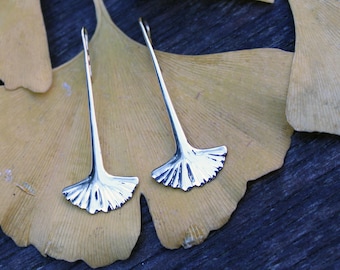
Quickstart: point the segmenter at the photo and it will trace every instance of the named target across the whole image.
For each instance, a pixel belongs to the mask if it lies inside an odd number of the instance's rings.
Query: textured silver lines
[[[89,174],[89,177],[79,182],[64,189],[63,193],[69,201],[81,208],[86,209],[89,213],[94,214],[100,211],[107,212],[119,208],[128,200],[132,197],[133,192],[139,180],[135,177],[123,177],[111,176],[107,174],[99,176],[96,172]]]
[[[173,158],[163,165],[152,172],[152,177],[158,182],[174,188],[180,188],[186,191],[190,190],[193,186],[201,186],[215,178],[217,174],[223,167],[226,155],[226,148],[223,146],[209,149],[199,149],[191,148],[191,151],[183,152],[179,152],[174,155]]]

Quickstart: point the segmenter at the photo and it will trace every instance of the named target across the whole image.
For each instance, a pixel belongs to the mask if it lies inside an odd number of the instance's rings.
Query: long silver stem
[[[187,143],[187,139],[185,135],[184,131],[181,125],[175,110],[170,97],[166,86],[164,80],[160,67],[159,63],[153,48],[151,41],[150,33],[150,29],[148,25],[140,17],[139,23],[142,30],[143,36],[150,53],[154,66],[155,71],[158,79],[164,100],[170,120],[178,150],[182,150],[183,143]]]
[[[88,100],[90,119],[91,136],[92,156],[92,160],[93,170],[104,170],[99,137],[95,111],[93,94],[92,83],[92,73],[90,60],[88,40],[88,34],[86,28],[83,27],[81,31],[82,40],[84,48],[84,57],[85,63],[86,77],[88,93]]]

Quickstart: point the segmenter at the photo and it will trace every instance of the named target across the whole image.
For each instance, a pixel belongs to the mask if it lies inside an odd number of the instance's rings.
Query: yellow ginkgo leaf
[[[314,0],[308,1],[290,0],[296,28],[296,47],[292,65],[292,69],[287,100],[287,108],[286,112],[288,121],[296,130],[312,132],[314,131],[331,133],[340,135],[340,30],[340,1],[336,0],[324,1]]]
[[[228,154],[224,168],[212,182],[187,192],[166,187],[151,178],[151,171],[166,162],[174,153],[174,142],[167,114],[149,53],[146,48],[125,36],[112,22],[102,2],[96,0],[97,29],[90,43],[94,98],[104,166],[110,174],[138,176],[140,182],[132,198],[122,208],[109,212],[92,215],[68,202],[62,194],[63,188],[79,181],[87,176],[91,167],[88,106],[83,55],[79,56],[53,71],[53,84],[50,91],[42,95],[22,89],[15,91],[0,91],[0,106],[5,113],[0,115],[1,132],[0,137],[0,178],[0,219],[2,230],[22,246],[32,244],[43,254],[70,261],[81,259],[93,267],[107,265],[116,260],[128,258],[139,236],[141,227],[140,198],[141,194],[145,195],[161,243],[168,248],[189,247],[202,242],[211,230],[218,229],[226,223],[245,192],[247,181],[255,179],[281,166],[290,142],[292,131],[285,118],[285,104],[292,54],[274,49],[262,49],[198,56],[183,56],[159,52],[157,54],[172,100],[189,141],[195,146],[202,148],[223,145],[228,146]]]
[[[36,92],[44,92],[48,90],[52,82],[52,71],[45,28],[40,6],[40,1],[32,0],[26,1],[2,1],[0,11],[0,31],[1,35],[0,42],[0,78],[5,84],[6,89],[15,89],[19,87],[24,87]]]

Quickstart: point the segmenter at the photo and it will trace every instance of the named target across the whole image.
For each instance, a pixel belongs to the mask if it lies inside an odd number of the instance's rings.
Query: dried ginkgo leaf
[[[314,0],[308,1],[290,0],[296,28],[296,51],[293,59],[291,76],[287,100],[287,107],[286,112],[288,121],[296,130],[312,132],[314,131],[331,133],[340,135],[340,24],[340,1],[336,0],[324,1]]]
[[[86,85],[83,59],[82,54],[54,71],[54,78],[51,90],[42,95],[21,89],[17,91],[0,91],[0,107],[7,113],[0,115],[1,132],[0,137],[0,170],[2,174],[0,184],[0,220],[2,229],[20,245],[32,244],[43,254],[71,261],[82,259],[93,267],[106,265],[129,256],[139,236],[141,225],[140,200],[141,193],[146,197],[159,239],[167,248],[189,247],[202,242],[211,230],[218,229],[226,223],[246,189],[246,183],[280,167],[290,143],[292,131],[285,118],[285,104],[292,54],[274,49],[262,49],[198,56],[183,56],[157,52],[164,77],[179,118],[191,143],[203,148],[213,145],[228,145],[228,154],[225,166],[216,179],[202,187],[197,187],[188,192],[163,186],[150,177],[151,171],[169,159],[174,153],[174,142],[171,129],[149,53],[145,47],[128,38],[113,24],[102,2],[95,0],[98,25],[90,44],[94,100],[104,163],[107,172],[118,175],[137,175],[140,181],[132,199],[121,208],[110,212],[92,215],[68,202],[61,193],[63,188],[79,181],[88,175],[91,165]],[[16,185],[24,182],[34,194],[27,193]]]
[[[2,1],[0,11],[0,31],[1,35],[0,42],[0,78],[5,84],[6,89],[15,89],[19,87],[24,87],[36,92],[44,92],[48,90],[52,82],[52,70],[49,53],[46,32],[40,6],[40,1],[34,0],[29,0],[25,1]]]

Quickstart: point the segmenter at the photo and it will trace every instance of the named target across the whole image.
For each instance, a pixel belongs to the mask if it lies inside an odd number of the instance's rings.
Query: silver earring
[[[218,173],[223,168],[227,153],[226,145],[207,149],[198,149],[193,147],[189,144],[178,118],[172,103],[163,78],[159,64],[152,46],[150,29],[149,25],[140,18],[139,23],[147,46],[149,50],[160,86],[171,124],[176,144],[176,153],[169,161],[158,168],[152,171],[151,176],[159,183],[175,188],[179,188],[185,191],[189,190],[195,186],[202,186],[216,177]]]
[[[88,93],[91,135],[92,157],[92,168],[89,176],[85,179],[77,183],[63,189],[62,193],[71,203],[83,209],[86,209],[89,213],[94,214],[100,211],[107,212],[119,208],[131,198],[134,190],[139,181],[137,177],[131,177],[113,176],[107,173],[104,167],[101,151],[95,113],[92,86],[92,77],[89,52],[87,30],[82,28],[81,32],[84,51],[85,67]]]

